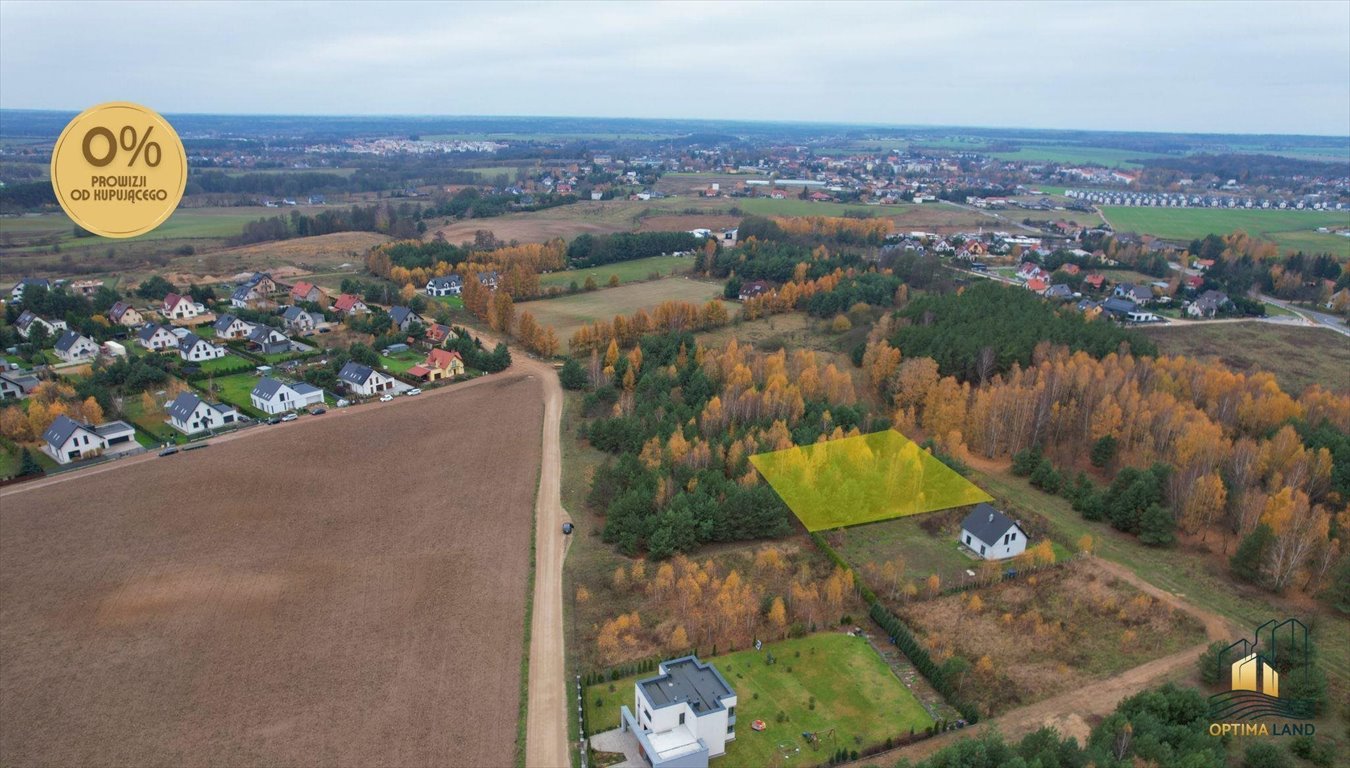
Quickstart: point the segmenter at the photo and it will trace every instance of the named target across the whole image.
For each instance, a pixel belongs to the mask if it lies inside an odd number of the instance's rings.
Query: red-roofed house
[[[1203,277],[1196,275],[1190,275],[1185,278],[1185,286],[1191,289],[1197,289],[1203,285],[1204,281]]]
[[[1028,288],[1027,289],[1037,293],[1041,293],[1048,287],[1046,281],[1038,277],[1027,280],[1025,287]]]
[[[408,375],[428,381],[432,381],[464,375],[465,368],[461,355],[456,351],[449,351],[441,349],[433,349],[428,354],[426,358],[421,364],[414,366],[407,371]]]
[[[339,296],[333,307],[335,311],[348,315],[368,313],[370,310],[358,296],[344,293]]]
[[[1083,282],[1095,290],[1100,290],[1104,287],[1106,278],[1105,276],[1099,273],[1091,273],[1086,276]]]
[[[1081,268],[1077,264],[1069,263],[1065,263],[1058,268],[1059,271],[1062,271],[1069,275],[1077,275],[1081,272]]]
[[[322,304],[326,301],[326,296],[322,289],[312,283],[305,281],[299,281],[292,288],[290,292],[290,296],[293,302],[310,302]]]
[[[425,341],[432,346],[441,346],[447,341],[452,339],[456,336],[448,325],[437,323],[433,323],[426,329],[425,336]]]
[[[197,317],[200,313],[194,301],[189,296],[182,296],[175,293],[169,293],[164,299],[162,304],[161,313],[168,320],[185,320]]]

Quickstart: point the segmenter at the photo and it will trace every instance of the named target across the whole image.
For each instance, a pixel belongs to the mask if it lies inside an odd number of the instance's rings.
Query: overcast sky
[[[162,112],[329,114],[541,115],[703,118],[1139,130],[1350,135],[1350,2],[1194,3],[735,3],[333,3],[19,3],[0,0],[0,107],[79,110],[110,99],[140,102]]]

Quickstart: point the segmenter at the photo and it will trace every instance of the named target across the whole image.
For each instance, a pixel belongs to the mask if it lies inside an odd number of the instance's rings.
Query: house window
[[[678,721],[680,725],[684,725],[685,723],[685,714],[686,713],[682,712],[679,715],[679,719]]]
[[[1005,534],[1004,541],[1005,546],[1010,540],[1010,536],[1009,534]]]
[[[968,546],[972,543],[972,539],[970,534],[965,535],[965,542]]]
[[[734,735],[734,725],[729,725],[727,728],[727,734],[730,735]]]
[[[980,547],[980,554],[983,555],[986,553],[986,549],[985,545],[982,544]]]
[[[1011,541],[1015,541],[1016,539],[1016,532],[1014,532],[1010,534],[1010,536],[1009,540]]]
[[[728,709],[728,717],[734,718],[736,714],[736,708],[737,707],[733,706]]]

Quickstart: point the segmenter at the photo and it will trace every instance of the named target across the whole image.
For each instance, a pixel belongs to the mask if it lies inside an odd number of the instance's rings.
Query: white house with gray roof
[[[425,286],[425,292],[428,296],[439,297],[462,295],[463,282],[459,275],[450,275],[448,276],[431,278]]]
[[[61,465],[109,451],[135,447],[134,428],[125,422],[115,421],[95,426],[78,422],[61,413],[43,434],[44,445],[42,450]]]
[[[226,351],[224,347],[212,343],[192,333],[188,333],[180,339],[178,350],[180,357],[184,360],[190,362],[201,362],[226,357]]]
[[[371,396],[386,392],[390,392],[396,389],[394,379],[388,375],[364,365],[353,361],[348,361],[338,373],[338,379],[346,388],[349,392],[361,396]]]
[[[324,394],[322,390],[305,382],[289,383],[268,377],[263,377],[249,394],[253,407],[270,415],[274,415],[285,412],[316,405],[324,405]]]
[[[100,347],[95,341],[74,331],[66,330],[57,341],[54,349],[56,356],[68,363],[90,360],[99,355]]]
[[[31,372],[15,369],[0,370],[0,400],[9,399],[21,399],[28,396],[40,382]]]
[[[145,325],[137,334],[136,342],[144,348],[154,351],[163,351],[177,348],[179,343],[178,337],[168,329],[163,326],[153,323]]]
[[[58,331],[67,329],[67,325],[63,320],[49,321],[28,310],[24,310],[15,321],[15,329],[22,338],[27,340],[35,327],[43,327],[49,336],[54,334]]]
[[[635,712],[621,706],[621,729],[632,732],[653,768],[707,768],[709,759],[725,754],[725,743],[735,739],[737,695],[725,678],[710,664],[702,662],[693,655],[660,663],[657,676],[635,682]]]
[[[291,347],[291,340],[284,334],[275,328],[265,325],[256,325],[246,338],[250,349],[265,354],[281,353],[289,351]]]
[[[254,324],[243,320],[232,314],[221,314],[213,325],[217,339],[234,340],[247,338],[254,328]]]
[[[238,411],[231,406],[221,403],[208,403],[192,392],[183,392],[166,405],[167,423],[182,432],[189,435],[219,428],[240,421],[241,417]]]
[[[1026,550],[1028,541],[1026,532],[1018,523],[987,503],[980,503],[963,519],[960,543],[982,558],[988,560],[1001,560],[1017,556]]]
[[[27,287],[42,287],[51,290],[53,286],[50,280],[43,278],[22,278],[13,287],[10,292],[10,302],[18,302],[22,300],[24,292]]]
[[[291,306],[284,311],[283,320],[287,328],[294,332],[302,333],[314,330],[324,319],[322,315],[317,315],[295,306]]]

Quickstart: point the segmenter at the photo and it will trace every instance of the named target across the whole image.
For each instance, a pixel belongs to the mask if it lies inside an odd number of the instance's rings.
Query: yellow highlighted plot
[[[809,531],[825,530],[992,501],[993,498],[897,431],[887,431],[752,456],[750,460]]]

